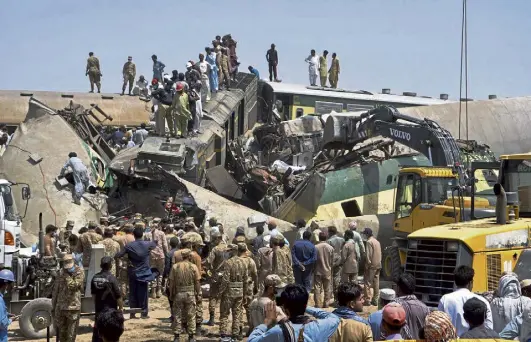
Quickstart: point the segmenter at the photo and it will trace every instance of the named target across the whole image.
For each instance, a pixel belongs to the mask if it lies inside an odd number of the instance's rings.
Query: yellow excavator
[[[475,207],[477,216],[486,217],[495,216],[492,187],[496,181],[496,169],[499,165],[493,153],[484,145],[480,145],[473,141],[455,140],[451,133],[432,120],[416,118],[402,114],[394,107],[381,106],[356,116],[346,115],[331,115],[327,120],[324,132],[324,148],[329,149],[350,148],[372,137],[381,136],[390,138],[426,156],[431,161],[432,167],[406,167],[401,169],[396,179],[395,204],[393,228],[393,244],[385,249],[383,264],[383,276],[394,280],[399,276],[405,261],[407,246],[407,235],[422,228],[453,222],[470,220],[470,208]],[[469,171],[470,159],[483,162],[486,168],[473,174]],[[480,196],[473,201],[470,197],[472,187]]]

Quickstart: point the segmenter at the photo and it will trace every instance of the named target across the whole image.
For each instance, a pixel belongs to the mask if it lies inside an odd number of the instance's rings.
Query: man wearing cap
[[[73,342],[76,340],[77,328],[79,324],[81,305],[81,294],[83,290],[83,286],[85,277],[82,269],[75,265],[72,255],[66,254],[62,260],[62,268],[54,282],[52,297],[52,304],[54,320],[56,327],[56,335],[59,341],[63,342]]]
[[[200,272],[196,266],[191,260],[191,250],[186,248],[181,250],[182,261],[173,265],[170,272],[168,286],[169,296],[173,303],[173,309],[174,319],[172,323],[172,327],[174,334],[174,342],[180,341],[181,326],[186,324],[189,341],[195,341],[194,336],[196,332],[196,326],[194,323],[196,316],[196,310],[198,305],[202,305],[200,299],[199,295],[201,291],[200,282],[201,277]]]
[[[132,95],[132,91],[136,74],[136,67],[135,63],[132,62],[132,58],[133,57],[129,56],[128,61],[124,64],[122,72],[123,76],[123,82],[122,91],[121,95],[124,95],[127,84],[129,83],[129,95]]]
[[[114,231],[110,228],[105,228],[104,233],[104,237],[101,243],[104,247],[104,255],[113,258],[119,252],[121,248],[119,243],[113,239],[114,235]],[[111,266],[110,272],[113,276],[117,276],[116,263],[117,262],[113,262]]]
[[[173,116],[173,119],[176,123],[176,129],[178,130],[178,134],[182,137],[187,137],[187,128],[188,122],[192,117],[189,105],[189,101],[188,94],[184,91],[184,87],[180,82],[176,86],[176,95],[174,96],[172,104],[169,110],[170,110]]]
[[[334,248],[327,243],[327,234],[322,231],[319,235],[320,242],[316,245],[317,259],[315,266],[314,286],[315,290],[314,295],[315,307],[328,307],[328,306],[332,297],[332,270],[334,258]],[[321,302],[321,296],[324,291],[324,302]]]
[[[128,298],[128,282],[129,284],[128,275],[128,259],[126,254],[123,258],[117,260],[117,277],[120,284],[120,288],[124,298]],[[133,236],[134,227],[132,223],[128,223],[124,225],[123,232],[124,230],[125,235],[115,236],[115,241],[120,245],[120,250],[124,250],[125,246],[129,243],[135,241],[134,234]]]
[[[393,302],[388,304],[383,308],[382,317],[381,329],[386,336],[386,340],[402,340],[404,339],[400,333],[403,327],[406,323],[406,314],[404,308],[398,303]]]
[[[228,318],[230,313],[232,313],[232,339],[240,339],[240,328],[242,324],[243,295],[247,293],[248,279],[248,271],[244,261],[238,255],[238,245],[231,244],[226,248],[230,254],[230,258],[226,260],[223,269],[223,273],[219,289],[221,294],[220,317],[220,332],[221,338],[225,338],[229,337],[228,332]]]
[[[279,276],[275,274],[269,274],[265,279],[264,284],[264,288],[263,292],[259,298],[253,300],[250,306],[249,332],[251,331],[257,326],[263,323],[265,318],[265,308],[268,303],[275,301],[275,298],[280,296],[283,290],[287,285],[286,283],[283,283]],[[277,322],[285,318],[285,315],[280,307],[277,307]]]
[[[206,261],[206,264],[211,273],[209,303],[209,320],[207,324],[210,326],[214,326],[215,311],[220,299],[220,295],[219,288],[222,276],[223,267],[226,259],[225,254],[226,256],[227,245],[222,239],[222,237],[219,231],[213,230],[211,233],[211,243],[213,247],[210,251],[209,255]]]
[[[349,228],[353,233],[353,240],[355,244],[356,248],[356,253],[358,260],[358,266],[361,261],[361,257],[365,254],[365,246],[362,239],[361,234],[357,232],[357,222],[352,220],[349,224]]]
[[[103,310],[110,309],[118,309],[123,310],[123,298],[118,281],[111,271],[111,268],[114,267],[115,260],[108,256],[104,256],[101,260],[100,266],[101,270],[99,273],[95,274],[91,281],[91,293],[94,298],[95,312],[95,321]],[[97,327],[95,324],[93,331],[93,336],[92,341],[103,341],[99,336]]]
[[[175,136],[176,133],[172,115],[171,106],[174,100],[171,93],[158,83],[158,80],[154,79],[152,82],[153,86],[152,97],[157,100],[155,109],[156,130],[159,135],[164,136],[165,134],[165,127],[166,123],[171,135]]]
[[[251,257],[246,244],[242,242],[237,243],[239,256],[243,261],[247,268],[248,277],[247,282],[247,290],[244,294],[243,301],[243,308],[245,309],[247,322],[250,322],[250,310],[249,308],[254,296],[258,293],[258,284],[256,263]]]
[[[265,279],[268,275],[272,273],[273,267],[272,263],[273,255],[273,250],[270,246],[270,240],[265,239],[270,237],[269,235],[264,238],[264,246],[259,249],[258,250],[256,258],[257,262],[256,262],[258,273],[258,293],[264,292],[264,285]]]
[[[381,326],[383,309],[386,305],[395,300],[396,295],[394,290],[386,288],[380,290],[379,305],[382,309],[379,310],[370,314],[368,318],[368,321],[371,328],[374,340],[380,340],[384,338],[381,335]]]
[[[85,271],[85,279],[87,276],[89,267],[90,267],[91,254],[92,250],[92,245],[100,243],[103,239],[102,235],[97,234],[95,230],[96,230],[97,226],[95,222],[91,221],[88,225],[88,231],[80,235],[78,242],[77,248],[77,252],[83,254],[83,267]]]
[[[159,227],[161,220],[159,217],[153,219],[151,227],[151,240],[156,242],[157,244],[155,248],[151,250],[150,255],[150,267],[155,268],[159,271],[159,274],[154,283],[152,283],[151,292],[151,298],[160,298],[162,295],[162,276],[164,269],[164,265],[165,257],[169,250],[166,237],[163,231]]]
[[[280,234],[272,237],[270,242],[273,250],[273,256],[272,261],[273,269],[273,273],[278,275],[282,280],[284,282],[288,284],[292,284],[295,282],[293,273],[291,252],[288,246],[285,245],[285,238]]]
[[[379,293],[379,279],[381,268],[381,262],[382,256],[380,244],[373,235],[371,228],[365,228],[363,233],[367,238],[367,250],[365,262],[364,279],[365,300],[367,305],[377,305]]]
[[[229,59],[228,52],[227,48],[222,47],[221,50],[219,70],[219,85],[220,89],[222,89],[224,82],[226,86],[225,89],[228,90],[230,89],[230,71],[231,71]]]
[[[59,242],[60,246],[65,246],[65,252],[70,253],[74,252],[74,250],[71,250],[68,241],[69,236],[72,234],[72,231],[74,227],[74,221],[72,220],[68,220],[66,224],[65,228],[61,228],[59,232]]]

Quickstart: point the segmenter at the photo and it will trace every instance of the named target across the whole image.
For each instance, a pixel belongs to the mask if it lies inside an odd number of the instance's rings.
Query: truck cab
[[[430,306],[436,306],[442,296],[454,290],[453,272],[459,265],[468,265],[476,271],[472,290],[476,292],[493,291],[497,289],[499,278],[503,272],[513,271],[521,254],[529,248],[531,220],[531,154],[502,155],[498,178],[498,185],[503,191],[497,193],[495,217],[454,223],[419,229],[408,236],[404,271],[413,274],[417,281],[415,290],[417,297]],[[472,200],[476,197],[473,191]],[[472,217],[477,217],[473,211]]]
[[[5,179],[0,179],[0,264],[4,264],[4,267],[12,268],[13,257],[17,255],[21,246],[20,239],[22,228],[21,222],[22,218],[17,210],[12,191],[14,184]],[[24,186],[22,191],[24,200],[29,200],[29,187]]]

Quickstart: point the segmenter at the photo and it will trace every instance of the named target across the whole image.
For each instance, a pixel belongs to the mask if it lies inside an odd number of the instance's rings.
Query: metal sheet
[[[242,200],[244,195],[240,188],[238,184],[234,179],[223,166],[219,165],[206,170],[206,176],[208,181],[213,188],[217,194],[231,199]]]

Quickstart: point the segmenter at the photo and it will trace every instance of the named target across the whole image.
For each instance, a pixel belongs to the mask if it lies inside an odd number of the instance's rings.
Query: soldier
[[[321,87],[326,87],[328,71],[327,64],[327,59],[328,51],[324,49],[323,55],[319,57],[319,67],[320,81]]]
[[[345,240],[337,234],[337,228],[334,226],[328,226],[328,235],[329,237],[327,241],[333,248],[334,250],[332,277],[333,293],[335,302],[337,303],[337,291],[339,284],[341,280],[342,258],[342,249],[345,243]]]
[[[220,317],[220,334],[222,339],[228,338],[228,316],[232,311],[232,339],[241,339],[240,332],[240,328],[242,321],[242,306],[244,293],[247,293],[248,279],[248,272],[244,261],[237,255],[238,249],[237,245],[232,244],[227,247],[227,251],[230,252],[230,258],[226,260],[223,269],[223,273],[219,290],[221,294]]]
[[[136,74],[136,67],[135,63],[132,62],[132,58],[133,57],[129,56],[128,61],[124,64],[122,72],[123,73],[123,77],[124,83],[123,81],[122,91],[121,95],[124,95],[127,84],[129,83],[129,91],[128,95],[132,96],[132,90],[134,85],[134,81]]]
[[[200,274],[198,269],[195,264],[191,261],[191,252],[189,248],[181,250],[182,261],[172,266],[169,277],[169,296],[173,303],[173,308],[174,318],[172,326],[174,334],[174,342],[180,341],[181,328],[183,323],[186,325],[189,337],[189,341],[195,341],[194,336],[196,332],[196,327],[193,323],[196,316],[196,311],[197,305],[201,305],[198,297],[201,291],[200,284]]]
[[[120,284],[120,288],[124,298],[128,298],[128,274],[127,270],[128,266],[128,262],[127,255],[122,258],[117,260],[117,273],[118,273],[117,277]],[[123,250],[128,243],[136,240],[135,239],[133,234],[134,226],[130,223],[124,224],[124,231],[125,235],[115,236],[114,238],[116,242],[120,245],[120,250]]]
[[[249,252],[245,243],[241,242],[237,243],[239,256],[244,262],[247,268],[248,275],[247,284],[247,290],[244,294],[243,301],[243,308],[245,309],[247,322],[250,322],[251,317],[249,308],[254,296],[258,293],[258,288],[257,269],[256,264]],[[240,335],[242,335],[242,331],[243,325],[240,328]]]
[[[264,282],[267,276],[272,273],[272,263],[273,251],[269,244],[268,240],[264,239],[265,246],[258,249],[257,258],[257,262],[256,262],[258,273],[258,292],[261,293],[264,291]]]
[[[337,57],[336,53],[333,53],[332,56],[331,66],[329,72],[329,79],[331,88],[337,88],[338,79],[340,71],[340,67],[339,60]]]
[[[94,84],[96,84],[98,91],[99,94],[101,90],[101,85],[100,81],[102,76],[100,67],[99,58],[95,57],[93,52],[89,52],[89,57],[87,60],[86,71],[86,75],[90,76],[89,77],[91,89],[90,93],[94,93]]]
[[[211,243],[213,247],[208,256],[206,263],[211,273],[210,293],[209,300],[209,320],[207,324],[210,326],[214,326],[215,309],[218,304],[220,297],[219,288],[222,276],[221,272],[225,261],[225,252],[227,248],[226,243],[222,239],[222,237],[218,230],[211,233]]]
[[[275,237],[271,238],[270,242],[272,246],[273,252],[272,265],[273,263],[273,273],[278,275],[284,283],[292,284],[295,282],[293,273],[291,252],[289,248],[285,245],[285,241],[283,236],[279,232]]]
[[[121,249],[120,244],[113,239],[114,235],[114,231],[110,228],[105,228],[104,233],[104,238],[101,243],[104,247],[104,256],[109,256],[107,257],[113,258]],[[110,272],[113,276],[117,276],[116,264],[114,261],[111,266]]]
[[[68,254],[63,257],[63,267],[55,281],[52,296],[52,307],[54,311],[54,322],[56,325],[56,332],[58,341],[65,342],[73,342],[76,340],[77,328],[79,323],[81,306],[81,292],[83,291],[84,277],[83,270],[79,267],[75,265],[72,255]]]
[[[229,61],[228,52],[226,48],[222,48],[221,51],[220,61],[219,80],[219,86],[222,87],[224,82],[225,82],[226,86],[225,90],[229,90],[230,86],[230,66]]]
[[[169,251],[167,240],[165,235],[163,231],[159,229],[159,225],[161,220],[160,218],[154,218],[152,224],[151,237],[151,241],[157,241],[157,247],[150,251],[150,264],[152,268],[156,268],[160,273],[153,284],[151,291],[151,298],[160,298],[162,295],[162,281],[164,269],[165,260],[165,256]]]
[[[87,277],[89,266],[90,268],[90,262],[92,246],[94,244],[98,244],[104,238],[95,231],[97,227],[96,223],[91,221],[88,225],[88,231],[80,235],[78,242],[77,248],[77,252],[83,254],[83,267],[85,271],[85,278]]]
[[[100,217],[100,226],[104,228],[109,226],[109,218],[107,217]]]
[[[60,229],[59,234],[59,243],[60,245],[66,253],[73,253],[75,249],[71,249],[69,243],[69,238],[72,233],[72,232],[74,225],[74,221],[72,220],[68,220],[65,227]]]

